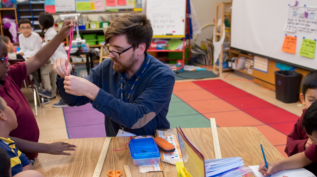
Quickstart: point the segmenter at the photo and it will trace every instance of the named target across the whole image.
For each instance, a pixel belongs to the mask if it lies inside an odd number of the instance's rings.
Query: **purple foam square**
[[[78,106],[70,107],[70,106],[63,108],[64,112],[64,113],[69,112],[74,112],[83,111],[95,109],[93,108],[91,103],[88,103],[88,104],[80,106]]]
[[[69,127],[68,130],[68,134],[70,139],[83,138],[93,138],[102,137],[106,137],[106,134],[104,124],[99,124],[97,125],[80,126],[78,127]]]
[[[92,109],[92,110],[83,111],[75,112],[65,112],[64,114],[67,127],[82,126],[99,124],[103,124],[104,126],[104,115],[100,112],[96,110]]]

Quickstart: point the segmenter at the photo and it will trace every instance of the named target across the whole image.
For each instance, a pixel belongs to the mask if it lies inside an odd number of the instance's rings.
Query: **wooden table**
[[[94,171],[105,138],[91,138],[87,139],[77,139],[59,140],[49,141],[53,142],[61,141],[77,145],[77,151],[71,156],[57,156],[45,154],[40,154],[34,165],[35,169],[47,177],[91,177]],[[265,150],[267,160],[271,162],[275,162],[284,158],[264,136],[254,127],[241,127],[237,128],[233,127],[229,128],[218,128],[218,134],[223,158],[228,157],[242,157],[246,166],[254,165],[258,165],[263,159],[260,146],[262,143]],[[133,163],[129,150],[114,151],[111,149],[118,149],[130,141],[128,137],[116,137],[111,139],[111,142],[101,176],[107,176],[107,172],[110,170],[121,170],[123,173],[122,177],[125,177],[123,165],[129,165],[133,177],[176,177],[177,175],[175,166],[162,162],[163,172],[155,172],[143,174],[139,172],[139,168],[133,164]],[[194,145],[195,144],[206,159],[210,159],[215,158],[211,130],[210,128],[187,128],[182,130]]]

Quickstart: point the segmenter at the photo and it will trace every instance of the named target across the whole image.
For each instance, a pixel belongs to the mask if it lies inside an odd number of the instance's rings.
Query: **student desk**
[[[41,172],[45,177],[91,177],[94,171],[102,147],[104,142],[104,138],[90,138],[86,139],[77,139],[59,140],[65,142],[77,145],[77,151],[71,156],[57,156],[45,154],[40,154],[35,162],[34,167],[37,171]],[[275,162],[284,158],[264,136],[254,127],[232,127],[228,128],[218,128],[218,134],[223,158],[228,157],[242,157],[246,166],[257,165],[263,160],[260,144],[262,143],[265,151],[267,160],[271,162]],[[134,165],[130,154],[129,150],[113,151],[113,149],[118,149],[129,142],[129,137],[114,137],[111,141],[101,176],[107,176],[107,172],[110,170],[121,170],[123,174],[122,177],[125,177],[124,164],[129,166],[133,177],[176,177],[177,175],[175,166],[162,162],[163,172],[153,172],[141,174],[138,167]],[[206,159],[210,159],[215,158],[213,144],[212,134],[210,128],[186,128],[182,130],[194,145],[195,144]],[[58,140],[50,141],[51,142],[57,142]]]

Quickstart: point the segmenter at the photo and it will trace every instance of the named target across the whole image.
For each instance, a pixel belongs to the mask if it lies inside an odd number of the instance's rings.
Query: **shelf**
[[[32,18],[32,16],[20,16],[20,18]]]
[[[20,11],[31,11],[31,9],[20,9],[22,10],[17,10]]]
[[[184,50],[160,50],[150,49],[146,52],[184,52]]]
[[[43,11],[44,13],[45,9],[31,9],[34,11]]]
[[[15,10],[17,8],[1,8],[0,11],[11,10]]]
[[[229,71],[233,71],[233,69],[231,68],[225,68],[227,69],[222,69],[223,72]],[[215,65],[216,69],[220,70],[219,69],[219,66],[216,65],[216,67]]]
[[[89,47],[93,47],[98,48],[96,47],[101,47],[103,45],[89,45]]]
[[[33,16],[33,18],[39,18],[39,16]]]
[[[253,59],[255,57],[253,55],[249,55],[240,53],[235,50],[232,50],[231,48],[230,53],[231,53],[235,54],[246,57],[247,58]]]
[[[253,75],[243,70],[236,70],[242,73],[246,74],[250,76],[254,76]]]
[[[31,4],[44,4],[44,1],[31,1]]]

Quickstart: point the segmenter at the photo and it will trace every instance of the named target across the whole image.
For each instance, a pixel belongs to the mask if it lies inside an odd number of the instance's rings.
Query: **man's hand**
[[[75,151],[77,146],[66,143],[60,142],[55,142],[57,143],[53,143],[49,144],[48,152],[46,153],[57,155],[71,155],[71,153],[67,153],[63,151]]]
[[[305,145],[305,149],[307,149],[312,143],[311,139],[309,138],[306,143]]]
[[[279,171],[277,168],[277,164],[273,163],[269,163],[268,161],[268,165],[269,169],[266,168],[266,165],[264,161],[262,161],[259,166],[259,170],[258,170],[262,175],[267,176],[274,174]]]
[[[74,25],[72,22],[73,21],[67,20],[66,19],[63,23],[63,25],[60,31],[59,32],[63,37],[64,38],[68,37],[70,33],[70,29],[75,26]]]
[[[69,76],[70,72],[72,69],[72,67],[70,63],[68,63],[68,67],[66,68],[67,59],[63,58],[60,58],[54,61],[53,69],[55,72],[57,74],[62,78],[66,77],[64,76]]]
[[[99,91],[99,87],[98,87],[89,81],[83,78],[75,76],[69,75],[70,76],[66,76],[64,82],[64,88],[66,93],[78,96],[85,96],[89,98],[93,101],[94,101]]]

